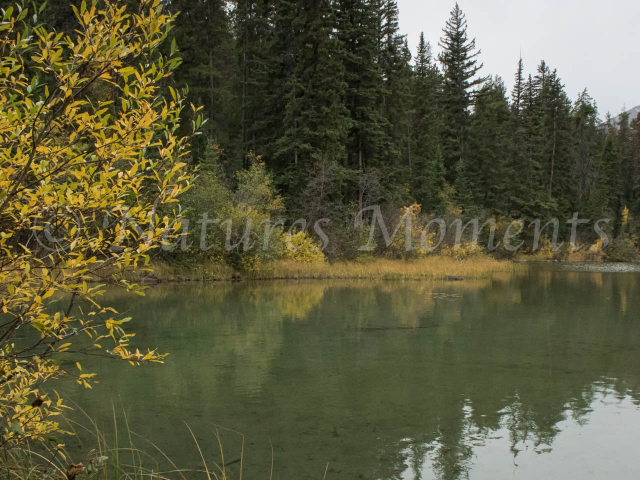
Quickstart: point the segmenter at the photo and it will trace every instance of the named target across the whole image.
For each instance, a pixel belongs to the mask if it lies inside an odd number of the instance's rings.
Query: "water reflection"
[[[483,431],[469,421],[462,440],[471,455],[465,455],[454,468],[453,478],[512,478],[527,479],[554,478],[636,478],[638,471],[632,460],[637,453],[637,435],[635,426],[629,426],[628,419],[640,416],[640,408],[627,397],[621,399],[613,392],[604,391],[596,395],[592,407],[581,413],[589,413],[576,419],[572,410],[567,410],[567,417],[556,425],[558,434],[549,445],[533,436],[534,429],[528,430],[532,435],[526,436],[527,430],[515,429],[511,409],[505,409],[501,427],[494,431]],[[440,462],[443,445],[437,440],[430,444],[409,443],[403,453],[407,459],[407,466],[400,478],[407,480],[446,478],[447,474]],[[630,459],[625,463],[613,465],[618,458]],[[609,476],[600,472],[611,471],[612,466],[616,473]],[[510,449],[512,456],[504,454]],[[464,413],[469,416],[470,407]]]
[[[245,433],[244,478],[269,477],[273,444],[274,479],[322,478],[328,462],[327,479],[378,479],[539,478],[587,478],[590,472],[610,478],[623,478],[636,465],[630,446],[640,444],[640,373],[637,367],[640,354],[638,275],[595,272],[567,272],[536,268],[523,274],[477,282],[278,282],[249,285],[193,285],[152,288],[142,303],[110,291],[111,299],[136,319],[137,341],[171,353],[166,366],[128,369],[112,364],[99,365],[101,398],[74,391],[74,399],[100,414],[100,409],[119,396],[128,407],[137,431],[162,446],[179,465],[197,467],[198,457],[182,420],[194,428],[210,458],[219,458],[213,423]],[[234,434],[222,433],[226,459],[239,457],[240,439]],[[591,460],[583,467],[573,460],[581,456]],[[625,446],[610,451],[616,439]],[[237,465],[229,468],[237,476]]]

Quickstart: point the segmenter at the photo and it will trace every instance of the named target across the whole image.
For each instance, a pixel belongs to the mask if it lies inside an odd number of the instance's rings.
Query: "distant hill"
[[[629,119],[630,121],[636,118],[640,112],[640,105],[639,105],[627,111],[628,114],[629,112]],[[613,119],[615,125],[619,125],[620,121],[620,116],[618,116]]]

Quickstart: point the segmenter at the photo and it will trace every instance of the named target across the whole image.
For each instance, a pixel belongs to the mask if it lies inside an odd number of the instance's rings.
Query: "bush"
[[[173,19],[165,14],[160,0],[141,3],[138,15],[128,16],[118,4],[103,2],[101,11],[84,3],[75,12],[80,24],[75,38],[64,37],[41,27],[29,28],[26,7],[5,10],[0,45],[0,130],[3,134],[0,155],[0,249],[4,258],[0,267],[0,305],[4,319],[0,328],[0,445],[4,450],[25,448],[61,430],[58,421],[65,406],[50,383],[66,373],[89,389],[94,376],[79,364],[61,371],[59,358],[94,352],[135,364],[145,361],[161,362],[164,356],[154,351],[141,352],[130,346],[132,336],[123,330],[129,319],[98,303],[104,288],[89,283],[104,280],[108,272],[125,272],[145,268],[149,253],[167,239],[175,239],[178,217],[169,208],[193,181],[181,159],[187,152],[186,138],[176,136],[183,105],[180,93],[173,91],[169,101],[158,94],[160,83],[181,61],[175,57],[163,57],[158,49]],[[120,287],[142,294],[141,287],[120,279]],[[168,213],[164,217],[156,215],[163,204]],[[196,112],[196,127],[202,123]],[[81,301],[83,309],[73,308]]]
[[[324,264],[326,260],[324,253],[320,250],[322,246],[318,241],[313,239],[304,230],[293,234],[283,233],[283,258],[289,260],[293,260],[297,262],[309,264]]]

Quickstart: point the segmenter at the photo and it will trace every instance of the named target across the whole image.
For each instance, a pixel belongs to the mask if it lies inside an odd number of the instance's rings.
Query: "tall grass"
[[[379,258],[368,261],[361,261],[339,262],[332,264],[306,264],[287,261],[275,262],[264,269],[253,272],[246,272],[245,277],[255,279],[388,279],[444,279],[448,277],[453,277],[469,279],[486,278],[497,272],[517,270],[522,267],[510,262],[500,261],[487,257],[476,257],[464,260],[442,256],[434,256],[421,259],[405,261]]]
[[[124,407],[120,417],[113,406],[113,432],[105,432],[99,429],[95,421],[76,404],[76,409],[84,414],[87,423],[66,419],[69,429],[75,433],[75,439],[84,449],[84,443],[88,443],[93,447],[83,459],[75,458],[59,440],[38,443],[28,447],[0,451],[0,478],[10,480],[82,480],[86,479],[105,480],[186,480],[194,479],[213,480],[231,480],[228,465],[240,463],[238,480],[242,480],[242,467],[244,451],[244,436],[237,432],[231,431],[242,437],[241,459],[226,464],[219,429],[229,430],[213,424],[214,434],[220,449],[220,464],[205,459],[197,439],[189,425],[185,424],[194,441],[194,451],[198,452],[203,467],[199,469],[179,469],[168,455],[152,442],[135,433],[130,427]],[[85,442],[80,441],[80,437],[85,437]]]
[[[163,281],[168,282],[191,281],[214,281],[292,279],[445,279],[449,277],[460,277],[466,279],[487,278],[497,272],[510,272],[522,270],[524,266],[508,261],[497,260],[487,256],[471,257],[463,260],[447,256],[430,256],[421,259],[409,260],[400,260],[380,258],[367,258],[355,261],[340,261],[333,263],[303,263],[290,260],[279,260],[258,265],[250,270],[238,271],[224,264],[205,260],[199,264],[190,266],[172,265],[158,261],[152,263],[152,272],[139,274],[128,279],[132,281]]]

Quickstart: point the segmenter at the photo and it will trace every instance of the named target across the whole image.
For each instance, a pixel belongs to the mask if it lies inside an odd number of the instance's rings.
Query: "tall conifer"
[[[475,39],[469,40],[467,32],[467,22],[465,16],[457,2],[443,31],[444,35],[439,42],[443,50],[439,56],[445,80],[444,85],[443,103],[445,110],[444,152],[445,162],[449,179],[453,181],[456,175],[456,166],[465,156],[469,132],[468,131],[470,117],[469,108],[472,104],[473,98],[472,88],[479,85],[486,79],[477,76],[483,65],[478,63],[477,57],[481,52],[476,50]]]

